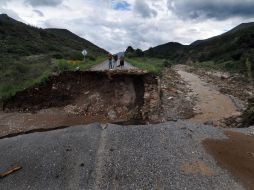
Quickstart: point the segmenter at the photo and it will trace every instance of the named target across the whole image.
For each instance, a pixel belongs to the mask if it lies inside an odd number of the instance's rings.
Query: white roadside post
[[[82,51],[82,53],[84,57],[84,62],[85,60],[85,58],[88,53],[85,49]]]

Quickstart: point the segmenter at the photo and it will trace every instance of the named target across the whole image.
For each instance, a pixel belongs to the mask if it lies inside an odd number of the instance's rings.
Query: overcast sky
[[[147,49],[154,46],[172,41],[188,44],[196,40],[208,38],[225,32],[241,23],[254,21],[254,0],[0,0],[0,13],[6,13],[10,16],[16,19],[26,23],[43,28],[65,28],[107,50],[113,52],[117,52],[125,50],[128,45],[132,45],[135,48]]]

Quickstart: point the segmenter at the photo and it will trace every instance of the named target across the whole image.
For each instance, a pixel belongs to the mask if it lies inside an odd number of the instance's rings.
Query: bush
[[[62,54],[58,53],[56,53],[52,55],[52,58],[59,59],[63,59],[64,58]]]
[[[93,56],[89,55],[85,57],[87,58],[86,59],[93,61],[96,61],[96,58]]]
[[[63,60],[59,60],[58,65],[58,71],[61,72],[67,71],[72,69],[74,67],[68,63],[68,61],[61,59]]]
[[[163,65],[166,67],[172,67],[173,66],[173,62],[170,60],[167,59],[163,61]]]

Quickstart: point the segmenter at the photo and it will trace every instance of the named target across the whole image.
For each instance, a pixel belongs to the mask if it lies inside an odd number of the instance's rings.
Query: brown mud
[[[237,108],[229,97],[221,93],[207,84],[207,83],[201,80],[197,75],[187,72],[183,70],[178,70],[178,72],[185,81],[189,84],[191,89],[192,89],[192,93],[190,94],[196,95],[197,99],[196,105],[195,109],[199,111],[198,112],[194,117],[190,119],[190,121],[200,123],[204,123],[208,122],[219,123],[220,120],[230,117],[230,116],[240,114],[237,112]]]
[[[229,137],[225,140],[220,140],[208,139],[203,142],[206,149],[210,154],[214,156],[220,166],[228,170],[235,176],[236,180],[240,180],[247,189],[254,189],[254,136],[250,136],[237,132],[228,131],[224,133]]]
[[[228,128],[242,128],[247,127],[253,125],[253,115],[251,109],[252,109],[251,105],[253,101],[254,93],[254,89],[253,82],[250,81],[247,76],[242,75],[237,73],[233,73],[214,71],[209,71],[202,68],[198,68],[189,66],[185,66],[186,71],[197,74],[201,79],[212,85],[220,92],[230,97],[236,106],[238,110],[242,114],[234,115],[221,121],[221,126]]]

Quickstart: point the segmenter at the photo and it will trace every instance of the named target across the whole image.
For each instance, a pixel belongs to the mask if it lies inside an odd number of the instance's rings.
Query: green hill
[[[30,26],[15,20],[4,14],[0,14],[0,98],[14,94],[16,91],[21,90],[35,83],[46,79],[48,75],[55,71],[68,69],[69,65],[63,60],[82,60],[83,58],[81,51],[85,48],[88,52],[88,60],[80,66],[85,68],[95,62],[103,59],[99,57],[106,57],[107,51],[78,36],[67,30],[63,29],[43,29]],[[72,68],[77,66],[74,64],[70,66]],[[57,60],[64,59],[61,61]]]
[[[193,62],[220,69],[239,72],[243,73],[247,73],[249,69],[251,64],[254,64],[254,23],[244,23],[223,34],[209,39],[203,40],[199,40],[187,46],[185,46],[175,43],[169,43],[152,48],[144,52],[147,55],[151,55],[155,57],[168,58],[176,62],[176,63],[181,62],[181,63],[188,62]]]
[[[102,54],[106,54],[107,52],[88,41],[83,39],[67,30],[63,29],[42,29],[33,27],[17,21],[11,18],[4,14],[0,14],[0,38],[1,44],[0,48],[1,56],[27,56],[39,54],[47,54],[53,57],[61,58],[78,59],[82,59],[82,56],[80,52],[84,49],[87,49],[90,55],[95,57]]]
[[[183,45],[179,43],[175,42],[170,42],[165,44],[157,46],[158,47],[151,48],[144,52],[146,56],[156,57],[160,58],[177,59],[183,54],[186,47]]]

